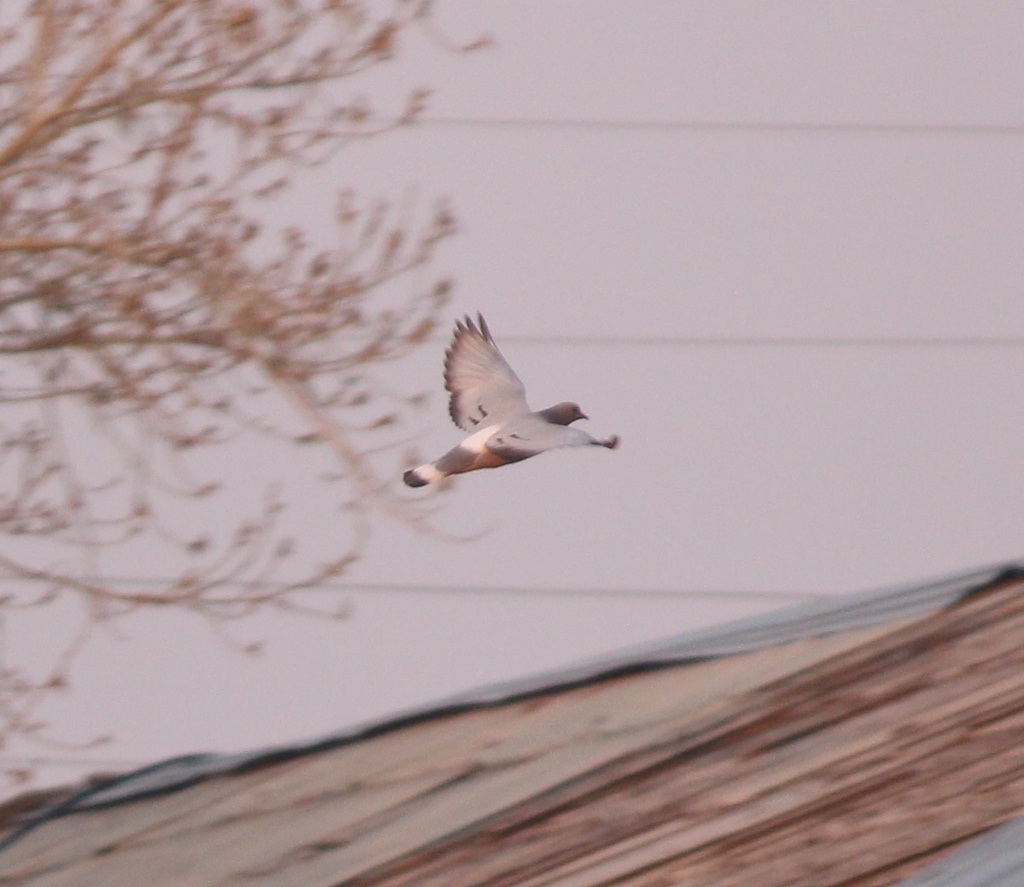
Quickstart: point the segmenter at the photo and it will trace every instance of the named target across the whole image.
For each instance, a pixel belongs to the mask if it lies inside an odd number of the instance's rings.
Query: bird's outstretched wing
[[[509,462],[515,462],[557,448],[596,445],[614,448],[618,445],[618,438],[610,438],[606,441],[599,441],[580,429],[547,423],[533,414],[512,422],[495,432],[486,442],[486,449]]]
[[[469,316],[457,322],[452,342],[446,353],[444,368],[445,387],[450,393],[449,412],[456,425],[467,431],[473,431],[486,425],[503,423],[509,419],[529,412],[524,387],[496,346],[482,314],[476,324]]]

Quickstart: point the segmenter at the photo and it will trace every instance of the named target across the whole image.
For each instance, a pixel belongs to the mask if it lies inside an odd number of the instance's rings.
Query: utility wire
[[[722,590],[704,589],[616,588],[550,588],[541,587],[473,586],[448,587],[442,586],[424,586],[409,584],[368,584],[357,583],[352,585],[337,584],[329,589],[342,592],[369,593],[457,595],[506,597],[656,599],[670,600],[675,599],[744,600],[768,600],[808,601],[827,599],[830,595],[822,593],[795,591],[763,591],[727,589]]]
[[[953,348],[998,348],[1011,349],[1024,347],[1024,335],[926,336],[904,335],[899,336],[761,335],[739,336],[704,335],[567,335],[501,333],[498,345],[507,343],[567,347],[611,347],[780,348],[913,348],[930,349]],[[444,346],[452,338],[447,331],[428,336],[426,341]],[[363,341],[352,333],[346,337],[356,341]]]
[[[798,602],[830,599],[831,594],[803,591],[766,591],[727,589],[605,588],[574,588],[507,586],[454,586],[395,583],[331,582],[310,587],[309,592],[328,592],[342,594],[383,594],[453,596],[597,599],[601,598],[681,600],[693,599],[745,601],[760,601],[765,600]],[[120,587],[131,586],[160,587],[174,584],[174,578],[121,576],[117,577],[82,577],[83,581]],[[274,587],[277,583],[262,581],[247,581],[231,580],[218,584],[226,588],[260,590]],[[48,584],[45,578],[19,577],[11,580]]]
[[[500,343],[535,344],[569,346],[630,346],[645,347],[654,346],[677,347],[779,347],[784,348],[805,347],[870,348],[874,347],[895,348],[1024,348],[1024,335],[994,336],[876,336],[677,336],[563,336],[502,334]],[[438,341],[447,341],[447,337],[434,337]]]
[[[425,115],[417,119],[413,126],[536,129],[560,130],[577,129],[602,130],[634,130],[716,132],[740,131],[745,132],[847,133],[847,132],[891,134],[1003,135],[1017,136],[1024,135],[1024,126],[1012,124],[932,123],[885,123],[768,121],[628,120],[608,120],[586,119],[467,117]],[[389,119],[379,118],[382,123]]]
[[[144,765],[150,761],[139,759],[128,759],[113,757],[76,757],[70,758],[56,757],[4,755],[3,762],[4,767],[19,766],[37,767],[41,766],[52,767],[82,767],[103,766],[131,768],[136,768]]]

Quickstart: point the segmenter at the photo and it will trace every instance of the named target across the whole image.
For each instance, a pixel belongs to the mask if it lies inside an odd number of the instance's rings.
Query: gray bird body
[[[499,351],[482,316],[478,315],[477,324],[470,318],[457,322],[451,345],[446,353],[444,379],[450,395],[449,412],[456,425],[472,434],[439,459],[405,472],[403,479],[408,486],[416,487],[439,481],[450,475],[517,462],[554,448],[593,445],[614,449],[619,443],[617,435],[600,441],[580,429],[569,427],[573,421],[587,418],[575,403],[564,402],[540,411],[530,411],[522,383]]]

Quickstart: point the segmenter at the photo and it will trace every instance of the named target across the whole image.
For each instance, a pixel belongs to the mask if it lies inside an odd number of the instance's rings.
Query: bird
[[[449,396],[449,413],[455,425],[470,434],[463,441],[435,461],[404,471],[403,482],[410,487],[420,487],[441,481],[451,475],[487,468],[494,468],[518,462],[555,448],[593,445],[615,450],[620,441],[617,434],[601,441],[570,424],[587,417],[577,403],[565,401],[534,413],[528,405],[524,386],[498,348],[482,314],[478,313],[476,323],[468,316],[456,322],[452,340],[445,354],[444,379]]]

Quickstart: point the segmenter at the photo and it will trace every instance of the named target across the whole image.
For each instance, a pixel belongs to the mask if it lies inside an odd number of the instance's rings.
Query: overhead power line
[[[741,335],[737,336],[713,335],[559,335],[520,333],[501,333],[498,344],[549,345],[553,346],[622,347],[767,348],[917,348],[921,349],[972,348],[1014,349],[1024,347],[1024,334],[992,335],[923,336],[915,335],[842,336],[830,335]],[[428,337],[428,341],[444,346],[450,339],[450,334],[446,330]],[[354,336],[349,336],[354,341],[363,341]]]
[[[656,599],[690,599],[801,602],[827,599],[832,596],[825,593],[802,591],[719,589],[623,588],[536,587],[528,586],[454,586],[407,583],[332,582],[315,586],[309,591],[342,594],[381,594],[496,597]],[[120,576],[116,577],[82,577],[85,582],[120,586],[156,588],[173,585],[175,578]],[[253,590],[271,588],[277,583],[236,581],[219,582],[220,587]],[[42,583],[46,580],[19,577],[8,581]]]
[[[894,348],[1024,348],[1024,335],[980,336],[714,336],[574,336],[519,335],[501,335],[501,342],[529,344],[616,346],[719,347],[780,347],[784,348],[805,347],[869,348],[873,347]]]
[[[142,766],[149,762],[142,759],[128,759],[117,757],[57,757],[5,755],[3,759],[4,768],[25,767],[31,768],[42,767],[112,767],[128,769]]]
[[[570,598],[667,599],[756,600],[783,600],[796,602],[826,599],[829,595],[820,593],[796,591],[774,591],[690,589],[628,588],[554,588],[550,587],[472,586],[449,587],[406,584],[366,584],[340,585],[329,588],[340,592],[367,593],[456,595],[509,597]]]
[[[764,121],[635,120],[534,118],[464,117],[423,115],[415,125],[441,127],[500,128],[566,130],[633,130],[717,132],[843,133],[848,132],[890,134],[1005,135],[1014,136],[1024,135],[1024,125],[989,123],[899,123]],[[388,122],[383,117],[380,122]]]

